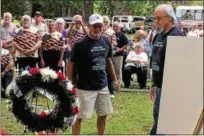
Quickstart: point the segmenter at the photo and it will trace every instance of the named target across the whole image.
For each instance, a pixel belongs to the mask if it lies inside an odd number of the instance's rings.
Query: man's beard
[[[161,27],[156,27],[156,32],[158,33],[162,33],[164,29]]]

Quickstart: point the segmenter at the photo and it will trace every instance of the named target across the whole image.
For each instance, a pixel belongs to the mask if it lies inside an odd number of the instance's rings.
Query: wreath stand
[[[37,113],[38,107],[45,107],[48,109],[48,113],[49,115],[51,111],[48,101],[48,99],[52,101],[52,102],[56,101],[52,98],[52,96],[47,93],[46,90],[42,89],[44,90],[36,88],[35,88],[33,93],[31,97],[30,103],[32,104],[35,109],[35,111],[34,109],[35,113]],[[42,135],[57,134],[58,130],[56,129],[54,129],[54,131],[52,133],[48,130],[37,132],[34,133],[36,134]],[[38,98],[40,95],[43,95],[44,98],[45,96],[46,102],[47,105],[46,106],[42,105],[39,105],[38,102]],[[25,125],[24,128],[24,134],[28,132],[29,130]],[[41,112],[41,116],[43,116],[43,114],[47,114],[45,112]],[[33,103],[34,99],[35,99],[35,103]]]

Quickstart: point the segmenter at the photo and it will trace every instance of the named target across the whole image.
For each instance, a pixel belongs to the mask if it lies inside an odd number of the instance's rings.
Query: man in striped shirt
[[[84,26],[83,19],[82,21],[82,16],[80,15],[75,15],[73,18],[73,22],[70,27],[68,31],[67,37],[68,39],[68,43],[71,47],[72,48],[76,42],[83,38],[87,33],[88,32],[88,28]]]
[[[5,94],[6,87],[11,83],[12,79],[12,75],[13,61],[12,57],[8,50],[1,48],[1,97],[5,98],[6,97]],[[2,46],[2,42],[1,40],[1,44]]]
[[[103,16],[103,29],[102,34],[108,37],[111,43],[113,50],[115,49],[117,44],[116,35],[114,31],[110,26],[110,21],[108,17],[109,16]]]
[[[37,65],[39,55],[38,54],[38,48],[40,48],[42,43],[41,38],[39,34],[39,32],[37,28],[31,26],[31,20],[30,16],[26,15],[25,14],[22,18],[22,25],[24,26],[16,30],[16,35],[14,39],[14,44],[17,50],[16,53],[17,63],[19,66],[19,68],[20,70],[25,69],[29,67],[36,67],[36,63]]]
[[[62,48],[64,44],[63,37],[62,39],[62,34],[56,31],[55,26],[56,25],[54,20],[52,20],[48,22],[48,33],[45,33],[42,38],[43,40],[42,46],[40,52],[40,58],[41,66],[44,67],[49,67],[54,70],[58,71],[62,66],[63,57],[64,53],[64,49]]]

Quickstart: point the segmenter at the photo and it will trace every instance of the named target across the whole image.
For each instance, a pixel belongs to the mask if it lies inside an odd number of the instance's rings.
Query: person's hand
[[[62,61],[61,59],[58,63],[58,67],[62,67]]]
[[[142,62],[139,60],[133,60],[134,63],[136,63],[140,64]]]
[[[156,92],[155,87],[151,87],[150,90],[150,97],[153,102],[155,99],[155,90]]]
[[[29,49],[27,50],[25,50],[23,51],[24,55],[29,56],[31,54],[31,50]]]
[[[64,44],[62,48],[65,49],[70,49],[71,48],[69,44],[65,44],[65,46]]]
[[[121,48],[117,48],[116,51],[117,52],[121,52],[123,50]]]
[[[117,81],[113,81],[113,85],[116,90],[118,90],[120,86],[119,87],[119,82]]]
[[[5,76],[6,72],[4,71],[2,72],[1,73],[1,78]]]
[[[6,48],[7,44],[7,42],[5,41],[2,42],[2,47],[5,48]]]
[[[69,25],[70,28],[74,26],[75,24],[74,20],[73,22],[70,22]]]
[[[78,20],[76,21],[79,25],[83,25],[83,24],[82,20]]]
[[[44,60],[42,60],[41,59],[40,64],[42,68],[46,66],[45,65]]]

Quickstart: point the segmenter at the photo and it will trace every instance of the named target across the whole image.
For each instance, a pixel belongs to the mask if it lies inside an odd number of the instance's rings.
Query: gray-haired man
[[[152,64],[153,80],[152,87],[150,90],[151,99],[154,100],[154,107],[153,112],[154,122],[153,127],[150,133],[151,135],[155,135],[157,131],[157,127],[159,112],[160,100],[162,87],[163,75],[164,70],[165,58],[167,39],[168,36],[181,36],[182,34],[178,29],[176,26],[176,22],[177,23],[174,11],[171,5],[163,4],[161,5],[159,5],[155,10],[154,14],[155,22],[155,26],[158,32],[153,41],[152,60]],[[156,97],[155,95],[156,93]]]

